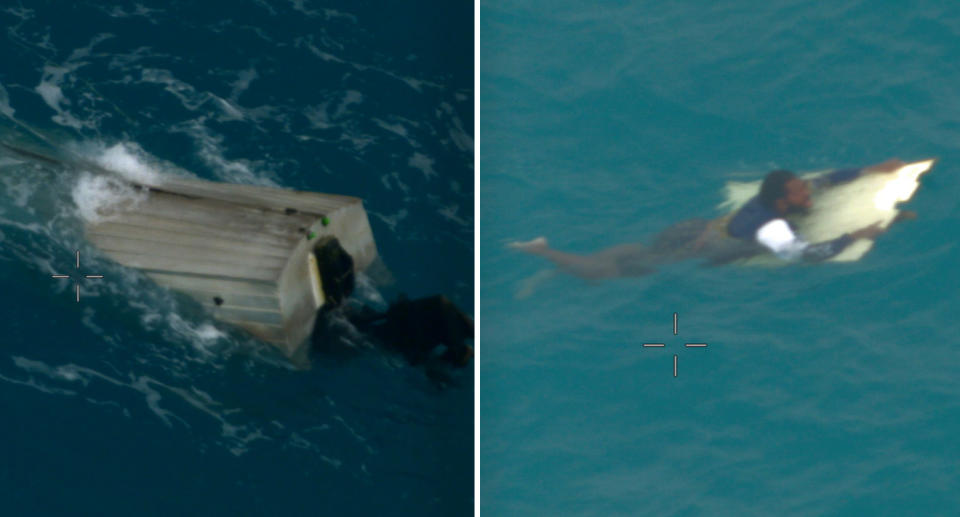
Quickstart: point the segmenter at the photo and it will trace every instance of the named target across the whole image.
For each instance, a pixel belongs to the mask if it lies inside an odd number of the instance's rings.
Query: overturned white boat
[[[353,290],[354,275],[380,262],[368,218],[360,198],[271,187],[213,182],[156,172],[121,143],[92,156],[57,146],[42,135],[32,131],[33,141],[27,145],[0,140],[0,155],[82,172],[73,194],[89,241],[116,262],[142,271],[159,284],[189,295],[201,303],[218,320],[231,323],[276,346],[297,366],[308,366],[308,342],[320,309],[337,305]],[[384,267],[379,273],[390,278]]]
[[[305,192],[269,187],[219,183],[178,177],[165,177],[159,182],[130,182],[137,193],[137,202],[101,209],[100,217],[86,221],[85,228],[89,241],[120,264],[140,270],[160,284],[194,297],[218,319],[235,325],[278,347],[295,365],[308,365],[308,343],[319,309],[328,304],[335,304],[352,289],[353,273],[365,270],[378,255],[366,212],[360,198]]]

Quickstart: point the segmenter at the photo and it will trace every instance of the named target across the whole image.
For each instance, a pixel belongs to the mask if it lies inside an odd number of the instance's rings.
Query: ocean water
[[[960,8],[948,2],[681,2],[490,1],[480,3],[480,166],[481,376],[480,492],[483,515],[673,516],[866,515],[956,515],[960,504],[957,433],[960,429],[960,348],[958,250],[960,134]],[[645,277],[589,282],[563,275],[533,277],[550,267],[544,260],[505,248],[507,242],[544,235],[558,249],[582,253],[625,242],[643,242],[676,220],[716,216],[726,180],[757,179],[774,167],[803,171],[878,163],[891,157],[940,159],[908,206],[919,219],[894,226],[861,262],[773,268],[670,266]],[[664,342],[665,348],[642,348],[649,342]]]
[[[117,193],[76,169],[5,157],[0,158],[0,272],[3,331],[0,350],[0,515],[468,515],[473,509],[473,374],[470,368],[454,372],[442,384],[351,332],[331,338],[336,353],[317,357],[310,371],[296,371],[268,346],[215,321],[193,303],[108,260],[83,240],[82,217]],[[473,6],[426,1],[405,4],[263,0],[233,2],[7,2],[0,10],[0,140],[94,161],[129,174],[184,174],[212,180],[354,195],[364,198],[381,256],[396,280],[391,286],[362,281],[356,298],[380,307],[403,291],[411,297],[444,293],[469,314],[474,313]],[[83,285],[79,304],[69,283],[50,276],[75,269],[75,249],[80,251],[82,272],[106,277]]]

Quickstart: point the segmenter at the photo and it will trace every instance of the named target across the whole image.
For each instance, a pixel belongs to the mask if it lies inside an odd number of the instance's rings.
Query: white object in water
[[[111,258],[125,266],[137,268],[162,285],[187,294],[199,301],[218,319],[238,326],[276,346],[297,366],[308,366],[308,343],[319,308],[327,302],[315,249],[334,236],[353,260],[354,272],[364,271],[378,255],[367,215],[359,198],[268,187],[219,183],[176,177],[164,177],[160,182],[150,183],[110,178],[136,194],[129,202],[108,202],[92,208],[98,216],[86,219],[86,232],[90,241]]]

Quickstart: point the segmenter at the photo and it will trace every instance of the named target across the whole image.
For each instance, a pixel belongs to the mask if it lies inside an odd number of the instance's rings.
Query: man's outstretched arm
[[[832,240],[814,244],[809,244],[804,247],[801,254],[801,259],[805,262],[819,262],[827,260],[837,255],[856,240],[848,234],[844,234],[841,236]]]
[[[759,229],[757,233],[757,241],[769,249],[776,255],[785,260],[801,260],[805,262],[818,262],[827,260],[839,254],[848,246],[858,239],[863,238],[874,238],[884,231],[880,226],[879,222],[831,240],[812,244],[802,240],[795,235],[785,220],[776,218]]]

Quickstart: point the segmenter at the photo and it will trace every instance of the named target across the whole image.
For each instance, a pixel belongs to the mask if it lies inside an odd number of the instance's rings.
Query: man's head
[[[806,213],[812,205],[809,185],[807,181],[797,178],[795,174],[786,170],[775,170],[767,174],[761,186],[759,197],[760,202],[766,207],[780,214],[799,213]]]

